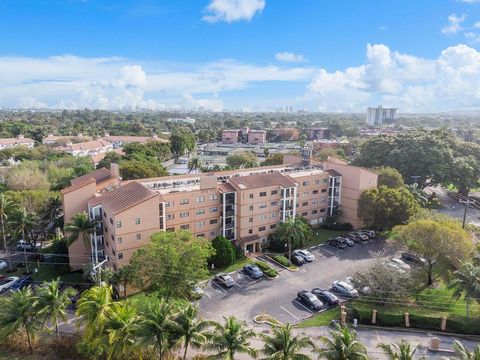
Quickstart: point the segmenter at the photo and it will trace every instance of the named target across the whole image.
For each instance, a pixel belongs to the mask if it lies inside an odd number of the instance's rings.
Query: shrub
[[[235,247],[229,240],[222,236],[218,236],[212,240],[212,246],[215,250],[215,255],[209,260],[218,268],[227,267],[235,262],[237,256],[237,252]]]
[[[277,276],[278,275],[278,271],[274,269],[267,263],[263,261],[255,261],[254,264],[260,268],[265,275],[266,276],[272,278]]]
[[[270,257],[282,265],[286,267],[288,267],[290,266],[290,262],[289,261],[285,256],[281,255],[275,255]]]

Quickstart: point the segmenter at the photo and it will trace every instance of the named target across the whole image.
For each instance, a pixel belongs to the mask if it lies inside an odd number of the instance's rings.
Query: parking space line
[[[207,291],[204,291],[204,293],[210,300],[212,298],[208,293]]]
[[[288,310],[282,306],[280,306],[282,309],[290,315],[297,320],[298,320],[300,319]]]
[[[335,255],[335,253],[330,251],[331,250],[329,250],[325,248],[322,249],[322,250],[332,255]]]
[[[214,285],[225,293],[229,293],[224,289],[220,286],[220,285],[213,281],[212,280],[212,285]]]
[[[297,300],[295,299],[294,301],[299,305],[308,311],[308,312],[313,313],[311,310],[311,309],[308,308],[302,304]]]

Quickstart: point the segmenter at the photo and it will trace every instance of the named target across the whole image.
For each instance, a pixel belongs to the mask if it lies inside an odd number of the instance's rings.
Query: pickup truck
[[[19,277],[13,276],[11,277],[10,277],[0,280],[0,293],[2,293],[6,291],[16,283],[19,279]]]

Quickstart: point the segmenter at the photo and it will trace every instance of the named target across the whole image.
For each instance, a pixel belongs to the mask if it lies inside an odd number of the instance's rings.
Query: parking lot
[[[295,272],[289,271],[279,266],[272,264],[279,272],[278,279],[264,279],[252,280],[240,271],[231,274],[237,284],[231,288],[227,289],[211,280],[206,284],[205,295],[200,301],[200,310],[204,317],[216,320],[221,320],[223,316],[233,315],[252,324],[254,315],[262,313],[268,313],[284,323],[296,323],[313,314],[311,310],[296,300],[296,293],[301,290],[310,290],[316,287],[330,289],[332,282],[336,280],[343,280],[354,272],[365,269],[372,264],[399,251],[398,246],[381,238],[376,238],[341,250],[325,244],[310,248],[311,253],[315,256],[315,260],[302,266]],[[345,299],[339,296],[340,300]]]

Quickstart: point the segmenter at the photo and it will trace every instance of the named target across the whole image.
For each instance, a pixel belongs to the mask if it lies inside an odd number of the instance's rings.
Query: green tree
[[[196,140],[194,135],[190,128],[186,127],[181,127],[172,131],[170,138],[171,152],[176,156],[182,156],[190,152],[195,148],[196,144]]]
[[[13,269],[9,247],[7,240],[7,229],[5,225],[8,220],[9,212],[15,211],[14,204],[10,199],[8,199],[3,192],[0,196],[0,222],[3,244],[4,250],[6,254],[9,268],[9,271],[13,271]]]
[[[472,352],[465,347],[460,341],[456,340],[454,340],[453,345],[456,357],[460,360],[480,360],[480,345],[475,346],[474,351]]]
[[[271,243],[272,248],[278,251],[284,251],[286,246],[290,249],[300,248],[305,246],[313,237],[313,233],[311,227],[307,224],[306,220],[300,217],[290,217],[286,219],[286,221],[282,222],[275,233]]]
[[[30,287],[27,287],[16,292],[13,292],[10,296],[0,298],[0,332],[2,339],[8,336],[23,330],[27,337],[28,345],[31,354],[33,351],[33,343],[36,333],[40,327],[40,323],[37,310],[38,299]]]
[[[393,344],[380,343],[377,347],[383,351],[388,360],[412,360],[416,359],[415,354],[417,348],[413,348],[408,342],[402,339],[400,343],[391,343]],[[419,360],[423,360],[426,357],[420,357]]]
[[[175,310],[174,306],[162,299],[159,299],[155,297],[149,297],[146,304],[139,310],[138,335],[141,344],[145,346],[152,347],[155,351],[160,359],[164,359],[173,348],[178,339],[175,335],[177,331],[177,324],[175,321]]]
[[[267,166],[277,165],[281,165],[283,164],[283,160],[284,154],[278,153],[270,155],[265,159],[264,165]]]
[[[411,193],[404,187],[395,189],[384,186],[380,186],[379,188],[365,191],[362,193],[358,201],[358,214],[367,227],[379,230],[389,230],[394,226],[400,224],[404,224],[413,216],[418,213],[421,208]]]
[[[432,285],[434,280],[434,274],[446,275],[450,269],[454,269],[458,267],[469,258],[473,251],[473,246],[471,238],[458,222],[448,219],[421,219],[413,221],[406,225],[395,227],[396,239],[401,242],[413,253],[424,260],[421,266],[427,277],[426,281],[427,285]]]
[[[19,234],[21,234],[24,241],[27,241],[26,232],[36,223],[36,219],[33,213],[27,211],[25,208],[21,207],[22,208],[17,208],[12,217],[12,220],[9,222],[14,229],[17,234],[17,239]],[[26,272],[30,274],[27,256],[26,248],[25,246],[23,250],[24,256],[24,260],[26,268]],[[35,241],[32,242],[35,243]]]
[[[448,285],[448,289],[449,288],[454,290],[453,297],[457,299],[463,296],[465,302],[466,308],[466,318],[469,319],[469,312],[472,301],[476,298],[480,297],[480,267],[475,267],[472,263],[466,262],[460,269],[453,272],[453,278]]]
[[[79,238],[81,238],[87,251],[91,254],[91,248],[92,246],[90,237],[94,230],[98,222],[95,220],[91,220],[86,212],[82,212],[75,215],[72,219],[70,223],[65,226],[65,231],[71,234],[67,238],[67,246],[69,246],[75,241]]]
[[[258,160],[255,154],[247,151],[238,152],[227,155],[226,161],[228,166],[233,169],[246,168],[250,168],[258,166]]]
[[[163,296],[168,298],[173,297],[181,297],[189,293],[191,283],[198,281],[208,276],[207,261],[212,255],[214,251],[209,240],[201,238],[196,238],[190,233],[186,231],[180,231],[178,232],[160,232],[153,235],[149,244],[137,250],[132,257],[130,262],[134,270],[134,285],[138,288],[145,291],[157,291]]]
[[[215,352],[212,358],[217,359],[234,360],[237,353],[247,354],[255,359],[257,352],[251,345],[249,340],[255,337],[256,335],[254,331],[246,327],[246,323],[237,321],[234,317],[224,318],[224,324],[216,324],[213,332],[209,336],[209,341],[205,347],[207,350]]]
[[[97,166],[98,169],[102,168],[106,168],[109,169],[111,164],[116,162],[118,165],[123,158],[122,155],[121,155],[114,151],[111,151],[106,153],[104,159],[100,160]]]
[[[114,273],[112,276],[111,282],[116,285],[122,285],[123,290],[125,299],[127,296],[127,285],[133,281],[134,277],[134,270],[131,264],[126,264],[116,271]]]
[[[201,348],[207,341],[207,330],[213,323],[198,317],[198,309],[189,303],[179,314],[176,319],[177,327],[176,332],[179,336],[179,340],[177,340],[183,344],[183,360],[187,359],[187,354],[189,347],[197,349]]]
[[[219,268],[226,267],[234,263],[236,259],[236,249],[232,242],[227,239],[223,236],[216,236],[212,241],[212,246],[215,251],[215,253],[210,260],[214,265],[215,267]]]
[[[310,348],[315,348],[311,338],[303,333],[294,336],[292,332],[292,326],[289,324],[279,327],[274,327],[272,335],[261,334],[260,336],[264,342],[264,346],[261,352],[269,359],[276,360],[307,360],[312,359],[307,355],[304,354],[300,351]]]
[[[393,168],[389,167],[383,167],[379,169],[378,174],[378,186],[385,186],[388,188],[399,188],[405,185],[404,184],[403,178],[399,171]]]
[[[6,182],[8,188],[14,190],[48,190],[50,186],[48,180],[47,176],[41,171],[37,162],[31,162],[27,161],[10,169],[7,173]]]
[[[324,347],[318,349],[319,359],[336,360],[368,360],[366,348],[361,342],[357,340],[355,331],[351,330],[347,327],[336,327],[338,328],[330,331],[330,337],[326,336],[323,336],[319,339],[324,343]]]
[[[122,178],[126,180],[159,177],[168,175],[168,172],[166,170],[157,159],[143,159],[141,160],[134,159],[130,160],[122,160],[119,165],[120,169],[120,174]]]
[[[193,172],[197,172],[203,167],[202,162],[198,157],[194,157],[188,160],[188,167],[189,173]]]
[[[38,315],[42,318],[44,325],[48,320],[53,326],[58,340],[60,340],[60,335],[58,325],[59,320],[66,321],[67,314],[66,309],[71,303],[71,297],[75,295],[76,291],[70,287],[62,291],[60,287],[60,281],[59,279],[44,283],[42,287],[39,287],[37,294],[38,294]]]

